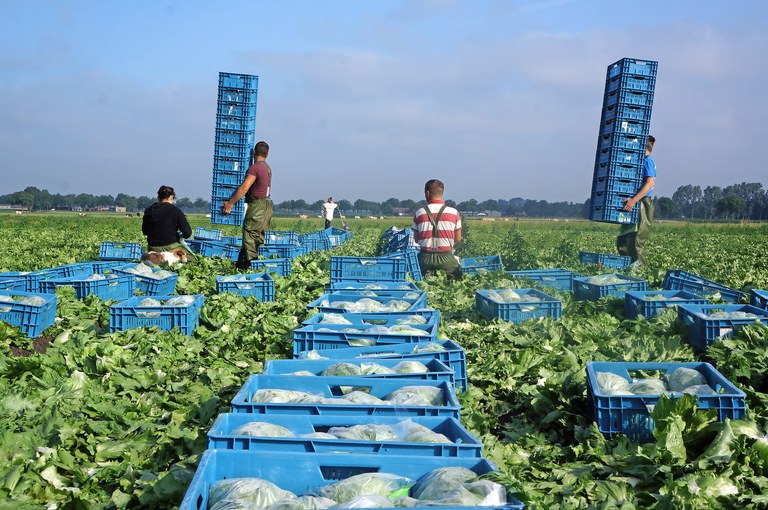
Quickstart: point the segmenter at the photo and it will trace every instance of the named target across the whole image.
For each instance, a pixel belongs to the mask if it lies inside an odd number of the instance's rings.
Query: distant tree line
[[[671,198],[665,197],[658,198],[656,202],[656,216],[663,218],[683,218],[687,219],[768,220],[768,192],[764,190],[761,183],[751,183],[743,182],[739,184],[735,184],[722,188],[718,186],[708,186],[702,191],[700,186],[687,185],[681,186],[675,191]]]

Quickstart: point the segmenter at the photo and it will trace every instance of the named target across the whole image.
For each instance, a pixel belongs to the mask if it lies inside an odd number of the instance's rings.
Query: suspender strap
[[[443,204],[437,214],[436,219],[432,214],[429,208],[428,204],[425,209],[431,224],[432,224],[431,249],[430,251],[438,251],[436,245],[436,241],[439,237],[438,226],[442,214],[447,206],[446,204]]]

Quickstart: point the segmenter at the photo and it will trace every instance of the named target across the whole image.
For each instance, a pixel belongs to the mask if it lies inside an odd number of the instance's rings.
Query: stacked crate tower
[[[623,211],[623,200],[633,197],[642,186],[645,154],[650,124],[658,62],[626,58],[608,66],[590,204],[589,220],[612,223],[639,223],[639,206],[627,212]]]
[[[255,142],[255,128],[258,82],[258,77],[252,75],[225,73],[219,74],[219,80],[211,202],[211,223],[222,225],[241,225],[244,214],[244,200],[242,199],[235,204],[230,214],[222,214],[221,205],[230,198],[243,181],[247,169],[252,161],[252,154]]]

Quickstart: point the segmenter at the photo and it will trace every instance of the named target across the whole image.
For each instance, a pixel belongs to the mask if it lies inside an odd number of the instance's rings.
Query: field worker
[[[228,201],[223,203],[222,210],[225,214],[229,214],[235,203],[245,196],[245,210],[242,229],[242,246],[236,265],[238,269],[245,270],[250,269],[252,260],[258,259],[258,248],[265,243],[265,232],[269,230],[273,212],[273,207],[270,197],[272,172],[266,160],[269,154],[269,145],[265,142],[260,140],[254,147],[255,161],[248,169],[243,182]]]
[[[334,210],[339,206],[332,201],[332,197],[329,197],[326,203],[323,204],[323,213],[325,217],[325,229],[327,229],[331,226],[331,222],[333,218]]]
[[[460,279],[462,275],[461,268],[458,261],[451,251],[455,243],[461,241],[461,221],[459,213],[455,208],[448,207],[442,199],[444,188],[443,183],[435,178],[426,183],[424,192],[428,204],[426,208],[420,208],[414,216],[412,228],[414,232],[414,238],[420,247],[418,261],[422,275],[440,270],[445,271],[448,280]]]
[[[173,204],[176,197],[174,189],[168,186],[161,186],[157,193],[158,201],[145,210],[142,222],[142,233],[147,237],[148,251],[161,252],[166,252],[181,248],[187,255],[187,263],[196,264],[197,260],[196,256],[186,245],[180,242],[180,238],[191,238],[192,230],[183,212]]]
[[[638,192],[631,198],[624,200],[623,211],[631,211],[638,201],[640,205],[639,224],[629,224],[621,225],[617,238],[617,251],[623,256],[630,256],[634,267],[647,265],[644,247],[649,237],[651,227],[653,223],[654,205],[651,196],[655,184],[656,170],[655,162],[651,156],[655,140],[654,136],[649,136],[647,144],[643,183]]]

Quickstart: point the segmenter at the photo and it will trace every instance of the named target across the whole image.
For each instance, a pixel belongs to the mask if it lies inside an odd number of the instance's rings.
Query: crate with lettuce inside
[[[56,294],[39,294],[13,290],[0,290],[0,321],[19,327],[22,333],[29,338],[36,338],[46,329],[54,324],[56,315],[57,299]]]
[[[270,301],[274,301],[275,295],[274,279],[267,273],[258,273],[254,274],[230,275],[220,276],[216,278],[217,293],[223,293],[227,292],[243,296],[255,296],[260,302]]]
[[[105,272],[94,269],[94,264],[90,262],[75,263],[29,272],[21,273],[26,283],[26,292],[40,292],[40,282],[46,280],[66,278],[79,276],[86,277],[90,276],[91,274]]]
[[[506,273],[515,279],[521,279],[525,278],[538,283],[542,286],[556,289],[564,291],[573,291],[573,278],[580,278],[582,275],[566,269],[556,268],[554,269],[526,270],[518,271],[507,271]]]
[[[648,281],[633,277],[621,274],[606,274],[580,278],[575,278],[573,284],[575,300],[595,301],[607,296],[614,296],[623,298],[628,291],[645,291],[648,287]]]
[[[502,289],[498,290],[475,290],[475,302],[477,311],[488,317],[493,319],[497,318],[509,322],[518,323],[525,320],[549,316],[555,319],[559,319],[562,311],[562,305],[561,301],[535,289]]]
[[[352,325],[344,324],[321,323],[306,325],[293,331],[293,354],[298,355],[301,351],[316,350],[327,350],[340,348],[405,343],[417,343],[437,339],[438,325],[414,324],[397,324],[390,326],[367,324]]]
[[[406,282],[407,264],[406,259],[398,258],[343,257],[332,256],[331,261],[331,284],[344,281],[363,282]]]
[[[435,359],[423,362],[414,360],[318,360],[293,360],[268,360],[264,366],[263,375],[300,375],[310,377],[351,376],[365,378],[381,378],[399,380],[423,380],[446,381],[455,387],[455,376],[451,367],[439,360]]]
[[[388,297],[384,296],[368,297],[357,294],[348,294],[341,292],[335,292],[324,295],[307,305],[307,310],[317,309],[321,313],[349,313],[410,312],[426,307],[426,297],[423,293],[413,297]]]
[[[167,295],[174,294],[178,277],[177,273],[146,265],[132,263],[114,267],[110,269],[116,274],[129,274],[134,276],[135,280],[136,289],[148,296]]]
[[[394,288],[385,288],[381,285],[377,289],[375,284],[368,284],[367,288],[358,288],[352,289],[348,287],[343,289],[335,290],[326,290],[326,296],[351,295],[356,295],[364,297],[386,297],[412,299],[420,299],[420,306],[426,306],[427,299],[426,292],[419,289],[406,288],[405,284],[402,289]],[[335,284],[331,287],[335,287],[339,284]]]
[[[268,273],[273,275],[277,275],[285,277],[290,274],[292,267],[291,258],[270,258],[268,259],[251,260],[251,269],[261,273]]]
[[[698,397],[698,410],[717,409],[718,420],[743,418],[746,412],[746,395],[708,363],[692,362],[681,363],[597,362],[588,361],[586,366],[587,376],[587,412],[597,424],[599,430],[606,435],[621,433],[633,440],[644,442],[653,441],[654,422],[649,411],[664,394],[675,401],[687,392]]]
[[[231,402],[233,413],[312,415],[345,415],[436,416],[460,418],[460,407],[453,385],[444,381],[418,380],[399,380],[345,376],[312,377],[291,375],[251,375]]]
[[[623,269],[631,264],[631,258],[626,256],[613,255],[607,254],[581,251],[579,254],[579,259],[582,264],[587,265],[592,264],[597,265],[600,267],[609,267],[615,269]]]
[[[417,457],[410,455],[352,455],[341,453],[265,452],[212,449],[204,453],[179,509],[184,510],[206,510],[223,501],[235,508],[268,508],[280,501],[285,504],[284,508],[326,508],[331,507],[362,508],[406,506],[418,508],[435,507],[451,510],[477,507],[492,510],[522,510],[524,505],[508,494],[503,486],[477,477],[497,471],[496,466],[487,459],[455,457]]]
[[[107,270],[106,274],[100,274],[94,273],[88,276],[78,276],[63,278],[55,278],[38,281],[38,289],[40,293],[55,294],[58,287],[73,287],[76,299],[82,300],[92,294],[104,301],[110,300],[121,301],[134,297],[136,286],[134,275],[125,273],[121,274]]]
[[[734,304],[746,299],[746,295],[738,290],[734,289],[683,270],[668,270],[662,284],[662,288],[669,290],[683,290],[710,299],[721,299]]]
[[[700,305],[689,304],[678,306],[678,320],[689,327],[689,341],[695,346],[704,351],[718,339],[732,336],[737,330],[743,326],[751,324],[757,320],[764,324],[768,324],[768,311],[749,305],[712,305],[708,304]]]
[[[26,282],[22,276],[9,276],[3,277],[0,273],[0,290],[5,290],[26,291]]]
[[[487,273],[493,271],[503,271],[503,267],[500,255],[472,258],[465,258],[461,259],[461,263],[462,273],[472,275],[482,273]]]
[[[165,295],[167,296],[135,297],[111,306],[109,312],[110,320],[109,327],[111,332],[123,331],[134,328],[150,327],[157,327],[162,330],[169,331],[178,327],[183,334],[191,336],[194,330],[199,324],[199,313],[204,303],[204,295],[191,295],[179,296]]]
[[[356,291],[365,290],[370,290],[375,292],[381,290],[387,290],[410,291],[420,292],[421,291],[415,283],[411,282],[362,282],[362,283],[347,281],[342,281],[338,282],[335,282],[330,285],[330,290],[334,292],[343,292],[347,290],[352,290]]]
[[[268,259],[274,257],[292,259],[306,254],[306,247],[297,243],[295,244],[263,245],[258,247],[257,251],[260,258]]]
[[[684,291],[628,291],[625,295],[625,315],[627,319],[636,319],[638,315],[650,318],[664,313],[668,308],[678,306],[684,304],[708,304],[708,300],[697,295]]]
[[[376,359],[403,359],[427,362],[432,359],[438,359],[453,369],[455,381],[454,386],[457,392],[463,392],[467,390],[466,354],[464,348],[450,340],[438,340],[413,344],[395,344],[361,347],[352,347],[320,351],[312,350],[299,352],[298,356],[294,354],[294,358],[310,360],[318,359],[333,360],[362,360],[371,358]]]
[[[396,325],[411,325],[415,324],[426,325],[432,325],[439,324],[440,320],[440,316],[424,311],[415,311],[413,312],[393,312],[388,314],[374,313],[318,313],[307,318],[302,322],[303,326],[317,324],[379,325],[389,327]]]
[[[134,243],[102,242],[100,246],[100,260],[123,260],[127,261],[140,259],[144,252],[143,248],[140,244]]]
[[[218,415],[208,434],[208,449],[220,449],[281,452],[318,452],[390,455],[410,455],[432,457],[481,457],[482,443],[465,429],[454,417],[422,417],[402,418],[395,416],[321,416],[253,415],[242,413],[226,413]]]

